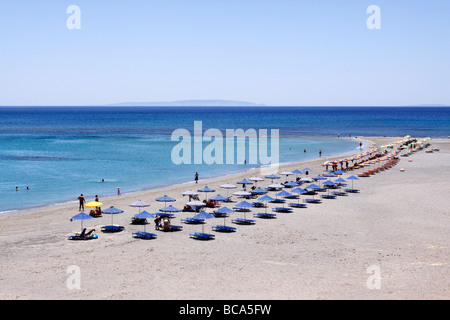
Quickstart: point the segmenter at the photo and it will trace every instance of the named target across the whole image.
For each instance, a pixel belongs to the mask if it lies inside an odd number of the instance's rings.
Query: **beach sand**
[[[450,213],[450,139],[434,139],[431,146],[441,151],[432,153],[418,152],[409,157],[400,157],[400,162],[390,170],[353,182],[361,193],[324,201],[318,205],[309,204],[307,209],[294,209],[293,213],[278,213],[275,220],[256,219],[254,226],[237,226],[237,232],[228,234],[212,232],[210,226],[223,223],[223,219],[208,219],[204,231],[217,235],[213,241],[197,241],[189,238],[190,232],[201,231],[202,225],[184,225],[179,220],[194,214],[178,212],[172,224],[184,226],[181,232],[168,232],[154,231],[153,220],[146,229],[159,235],[155,240],[132,239],[132,232],[142,230],[144,226],[130,225],[130,220],[139,210],[128,205],[139,199],[152,204],[146,211],[155,212],[165,204],[153,200],[165,194],[177,199],[172,205],[181,209],[188,200],[180,194],[189,189],[197,189],[208,185],[224,196],[227,190],[220,189],[219,185],[258,175],[257,171],[188,184],[99,199],[104,203],[103,208],[114,206],[126,212],[114,216],[114,223],[124,225],[127,230],[116,234],[105,234],[100,231],[101,226],[111,223],[110,216],[83,221],[85,228],[96,228],[98,239],[89,241],[68,241],[67,236],[80,231],[80,221],[69,221],[78,211],[78,203],[41,208],[0,216],[0,299],[450,299]],[[301,169],[307,166],[313,169],[312,176],[322,173],[324,159],[285,165],[279,171]],[[68,272],[69,266],[78,266],[80,273],[80,289],[69,288],[67,282],[72,273]],[[377,146],[397,141],[397,137],[366,137]],[[235,212],[226,222],[232,226],[231,219],[244,216]],[[379,270],[380,282],[372,281]],[[257,185],[266,186],[271,182],[267,180]],[[252,213],[264,210],[252,209]]]

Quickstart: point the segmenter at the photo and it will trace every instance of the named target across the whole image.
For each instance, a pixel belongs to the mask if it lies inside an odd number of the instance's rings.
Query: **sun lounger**
[[[321,195],[321,198],[326,199],[336,199],[337,196],[335,195],[323,194],[325,195]]]
[[[94,233],[95,229],[91,229],[90,231],[86,233],[86,228],[84,228],[82,232],[78,234],[73,235],[68,237],[68,240],[87,240],[96,239],[98,238],[97,234]]]
[[[362,172],[364,173],[360,173],[359,172],[358,177],[370,177],[370,174],[366,172]]]
[[[236,224],[243,225],[251,225],[255,224],[256,221],[255,220],[240,218],[236,218],[238,219],[233,219],[232,222]]]
[[[272,208],[272,211],[285,213],[289,213],[293,211],[293,209],[289,207],[274,207],[276,208]]]
[[[255,213],[254,216],[255,217],[266,219],[271,219],[276,218],[276,214],[272,213]]]
[[[143,218],[138,218],[132,217],[131,220],[131,224],[140,225],[148,224],[148,223],[147,219]]]
[[[254,207],[258,208],[265,207],[265,204],[262,202],[254,202],[252,203]]]
[[[348,193],[347,192],[337,191],[333,191],[332,194],[338,196],[348,196]]]
[[[218,218],[222,217],[222,218],[230,216],[228,215],[230,214],[223,212],[214,212],[211,214],[215,216],[214,217]]]
[[[112,233],[119,232],[123,231],[125,228],[124,226],[108,225],[101,227],[101,231],[104,232]]]
[[[359,193],[360,190],[358,189],[344,189],[345,192],[350,193]]]
[[[236,228],[230,226],[220,225],[215,225],[217,226],[212,226],[212,230],[214,231],[221,232],[235,232],[236,230]]]
[[[322,200],[321,199],[307,198],[302,200],[304,201],[302,202],[306,203],[310,203],[317,204],[322,203]]]
[[[204,223],[205,220],[203,219],[188,217],[184,219],[181,219],[181,222],[183,222],[187,224],[200,224]]]
[[[273,203],[284,203],[287,201],[283,199],[275,199],[271,201],[268,202]]]
[[[132,234],[134,238],[138,238],[147,240],[149,239],[153,239],[157,238],[157,235],[152,233],[141,231],[139,231]]]
[[[215,235],[211,234],[204,233],[200,232],[196,232],[191,234],[190,233],[190,238],[196,239],[199,240],[213,240],[215,237]]]
[[[294,203],[289,203],[289,206],[295,208],[305,208],[308,206],[304,203],[298,203],[292,202]]]
[[[183,227],[181,226],[174,225],[170,225],[166,227],[163,226],[159,226],[158,225],[157,230],[165,232],[179,231],[182,230]]]

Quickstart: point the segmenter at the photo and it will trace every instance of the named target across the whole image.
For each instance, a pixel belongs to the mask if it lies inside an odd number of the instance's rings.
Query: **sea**
[[[118,187],[124,193],[193,181],[195,172],[199,172],[200,186],[207,184],[207,179],[220,175],[236,173],[265,165],[276,158],[281,163],[309,160],[329,156],[355,152],[360,146],[359,136],[405,136],[441,138],[450,136],[450,107],[208,107],[0,107],[0,214],[14,213],[18,210],[57,203],[75,201],[82,192],[89,201],[96,195],[102,197],[116,194]],[[234,138],[229,132],[238,134],[240,128],[245,133],[252,133],[252,138]],[[149,202],[155,199],[141,199]]]

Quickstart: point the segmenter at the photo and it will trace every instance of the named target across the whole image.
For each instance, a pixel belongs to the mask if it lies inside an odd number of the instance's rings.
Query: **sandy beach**
[[[179,220],[194,214],[185,212],[177,213],[172,223],[183,226],[183,230],[178,232],[155,231],[153,221],[146,227],[148,231],[159,234],[156,240],[133,239],[132,234],[144,227],[130,224],[131,219],[139,210],[128,205],[140,199],[151,204],[147,211],[154,212],[165,205],[154,200],[165,194],[178,200],[171,205],[181,209],[188,200],[180,194],[189,189],[196,190],[206,185],[216,190],[213,194],[227,195],[219,186],[227,182],[234,184],[238,181],[258,174],[258,170],[193,183],[104,198],[100,198],[104,209],[113,206],[124,210],[124,214],[114,215],[114,223],[125,226],[125,231],[113,235],[100,232],[101,226],[111,223],[110,215],[84,221],[85,228],[95,228],[99,239],[87,241],[68,241],[66,237],[80,231],[80,221],[69,221],[78,211],[78,203],[47,207],[0,216],[0,299],[450,299],[450,217],[449,213],[450,171],[450,139],[433,139],[431,148],[438,148],[439,152],[427,153],[423,150],[408,157],[400,157],[400,162],[391,169],[354,182],[361,192],[314,205],[309,203],[306,209],[294,209],[292,213],[278,213],[275,220],[256,219],[254,226],[236,226],[236,233],[218,233],[211,231],[211,226],[223,222],[223,218],[206,220],[205,231],[217,235],[213,241],[197,241],[189,238],[189,233],[201,230],[202,226],[182,224]],[[321,165],[327,158],[282,166],[279,171],[312,168],[312,177],[325,171]],[[78,266],[80,271],[80,289],[69,288],[66,283],[71,274],[68,270],[69,266]],[[378,146],[396,141],[398,137],[358,137]],[[379,272],[379,286],[375,288],[369,284],[374,269]],[[234,212],[226,221],[231,226],[231,219],[244,216]],[[267,179],[257,185],[264,187],[272,183]],[[262,210],[253,208],[247,217]],[[360,169],[350,174],[354,174],[364,171]],[[269,204],[269,211],[275,205]]]

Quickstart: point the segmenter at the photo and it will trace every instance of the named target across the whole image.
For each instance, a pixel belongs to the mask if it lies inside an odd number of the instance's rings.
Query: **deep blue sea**
[[[180,143],[171,139],[174,129],[184,129],[191,134],[194,142],[202,137],[194,137],[194,121],[202,121],[202,133],[212,128],[226,136],[226,129],[255,129],[261,140],[260,129],[268,129],[269,155],[271,129],[279,129],[279,162],[286,162],[307,160],[317,158],[321,149],[324,156],[353,152],[359,145],[358,136],[390,136],[445,137],[450,136],[450,107],[444,107],[230,107],[1,107],[0,112],[0,166],[0,212],[77,199],[79,193],[84,193],[88,200],[96,194],[102,196],[115,194],[119,186],[122,193],[192,180],[197,170],[201,179],[244,170],[259,164],[238,164],[236,155],[232,164],[174,164],[171,157],[172,150]],[[202,147],[206,148],[211,143],[203,141]],[[195,151],[192,143],[192,158],[193,163]],[[247,147],[245,159],[250,159]],[[20,191],[15,191],[16,185]]]

